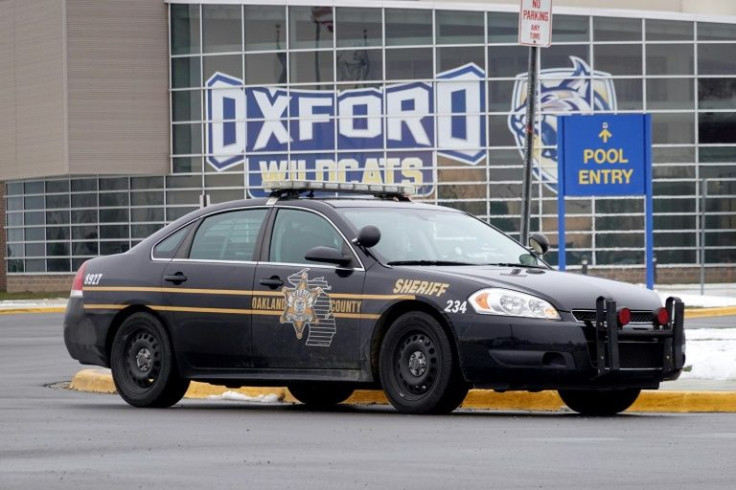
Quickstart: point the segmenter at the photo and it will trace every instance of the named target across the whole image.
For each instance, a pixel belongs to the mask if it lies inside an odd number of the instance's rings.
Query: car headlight
[[[561,318],[558,312],[549,302],[528,294],[510,290],[497,288],[481,289],[470,296],[469,302],[477,313],[496,315],[520,317],[537,318],[553,320],[560,320]]]

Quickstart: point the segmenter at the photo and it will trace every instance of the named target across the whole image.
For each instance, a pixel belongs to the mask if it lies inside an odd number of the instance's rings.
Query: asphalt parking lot
[[[307,410],[300,405],[186,399],[170,410],[133,409],[116,396],[75,392],[47,385],[68,380],[81,367],[67,356],[61,337],[61,314],[0,315],[0,476],[2,489],[197,488],[351,488],[571,488],[583,486],[602,488],[728,488],[736,475],[731,456],[736,439],[735,414],[629,414],[607,419],[584,418],[568,412],[542,413],[461,410],[449,416],[405,416],[386,406],[348,406],[325,412]]]

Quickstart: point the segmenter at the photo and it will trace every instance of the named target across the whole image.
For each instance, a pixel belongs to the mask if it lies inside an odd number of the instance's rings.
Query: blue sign
[[[565,247],[565,196],[645,196],[646,279],[648,288],[653,289],[653,242],[651,140],[651,116],[647,114],[626,114],[622,115],[576,115],[558,116],[559,191],[558,196],[559,269],[564,270],[566,266]]]
[[[571,115],[558,117],[558,129],[560,137],[558,141],[561,168],[559,173],[564,189],[564,196],[608,196],[645,195],[649,149],[651,145],[648,140],[649,116],[640,114],[627,114],[625,115]]]
[[[436,75],[436,81],[402,83],[379,88],[369,88],[332,91],[285,89],[278,87],[245,87],[242,79],[218,72],[207,80],[206,102],[207,126],[206,130],[207,164],[220,171],[245,162],[249,178],[248,191],[254,197],[262,195],[261,183],[271,177],[365,183],[406,183],[416,185],[419,194],[429,195],[434,189],[435,154],[439,154],[468,165],[476,165],[486,158],[485,73],[476,64],[471,63]]]

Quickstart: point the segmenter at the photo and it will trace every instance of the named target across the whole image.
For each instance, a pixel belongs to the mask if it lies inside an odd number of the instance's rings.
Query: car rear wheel
[[[619,413],[629,408],[636,400],[640,393],[640,389],[623,389],[621,390],[600,391],[590,390],[559,390],[559,394],[565,404],[571,409],[583,415],[596,416],[611,416]]]
[[[352,387],[348,385],[337,383],[304,382],[288,384],[288,389],[295,398],[306,405],[316,408],[327,408],[338,404],[348,399],[354,391]]]
[[[399,317],[390,327],[381,346],[379,362],[379,375],[384,390],[391,404],[400,412],[417,414],[434,413],[449,413],[460,405],[468,391],[468,386],[461,374],[456,355],[447,335],[440,324],[431,316],[422,312],[410,312]]]
[[[169,336],[160,321],[152,315],[144,313],[135,313],[124,320],[114,338],[111,353],[111,362],[112,376],[118,393],[129,404],[138,407],[168,407],[178,402],[185,395],[190,381],[179,377]]]

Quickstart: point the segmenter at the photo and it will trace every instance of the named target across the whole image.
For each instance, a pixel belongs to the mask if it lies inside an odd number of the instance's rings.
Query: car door
[[[289,369],[358,369],[360,365],[359,340],[363,287],[365,271],[343,235],[325,216],[311,210],[281,207],[276,211],[270,234],[265,241],[267,259],[257,265],[253,292],[253,331],[254,361],[259,367]],[[331,247],[352,258],[344,267],[306,260],[305,253],[316,246]]]
[[[250,303],[256,264],[254,260],[259,243],[261,230],[269,210],[265,207],[227,211],[206,216],[198,225],[182,257],[174,258],[165,269],[162,282],[166,312],[170,317],[177,354],[184,365],[199,373],[204,369],[242,369],[251,367],[250,355],[252,350]]]

